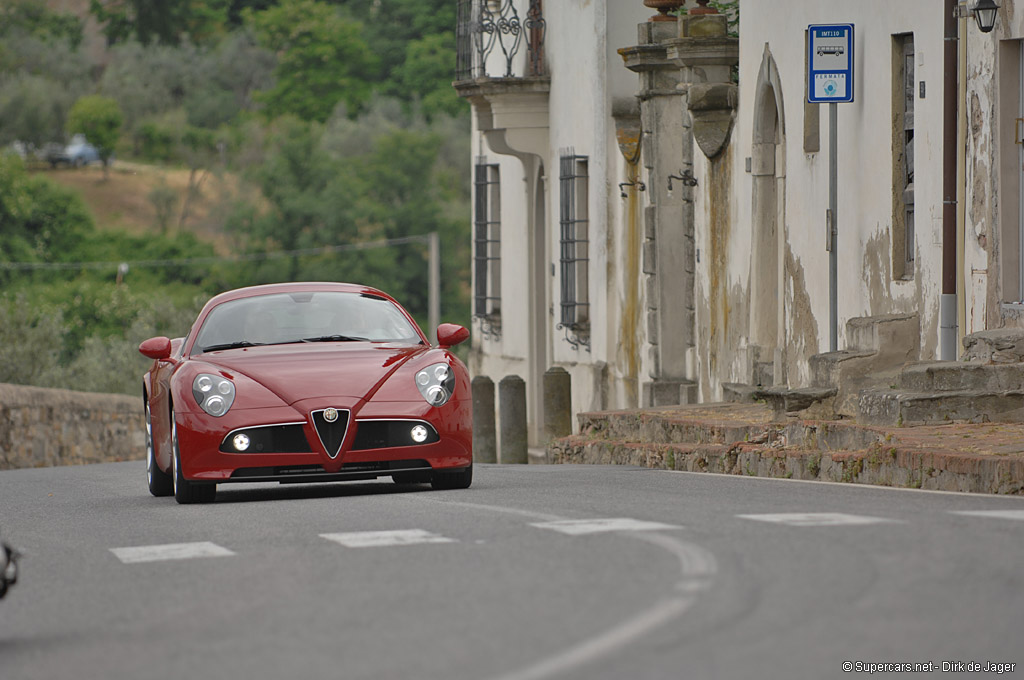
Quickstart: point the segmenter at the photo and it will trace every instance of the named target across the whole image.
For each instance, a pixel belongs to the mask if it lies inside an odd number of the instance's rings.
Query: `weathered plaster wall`
[[[964,271],[967,287],[966,332],[1001,327],[1024,327],[1024,306],[1003,303],[1019,303],[1024,297],[1018,283],[1020,161],[1016,143],[1016,118],[1021,116],[1020,95],[1021,81],[1020,42],[1024,37],[1024,15],[1016,0],[1006,0],[999,11],[995,30],[987,35],[981,33],[971,24],[965,32],[967,56],[966,105],[966,133]]]
[[[826,105],[819,105],[821,152],[806,153],[803,148],[805,81],[805,29],[813,23],[855,23],[856,98],[852,104],[838,104],[839,176],[838,213],[838,304],[839,348],[845,347],[844,324],[852,317],[910,311],[921,314],[922,359],[936,356],[941,265],[943,32],[941,5],[927,0],[910,0],[886,4],[882,10],[874,3],[851,3],[840,0],[780,0],[772,3],[746,3],[741,13],[740,106],[733,138],[735,180],[731,202],[738,242],[749,242],[759,207],[752,204],[753,176],[743,171],[747,157],[754,157],[756,84],[767,52],[775,62],[785,125],[777,142],[784,139],[774,172],[783,194],[778,197],[780,248],[778,263],[782,268],[782,303],[784,380],[792,385],[807,384],[807,357],[829,349],[829,294],[828,255],[825,249],[825,212],[828,201],[828,114]],[[892,224],[892,35],[913,32],[915,41],[915,80],[925,84],[925,97],[915,99],[916,270],[912,281],[894,280],[891,272]],[[730,249],[729,286],[745,292],[750,286],[747,257],[773,256],[738,246]],[[741,378],[735,372],[740,362],[734,355],[720,380]],[[732,351],[738,355],[745,350],[740,342]]]
[[[485,337],[478,321],[474,321],[470,372],[489,376],[497,384],[503,376],[515,373],[526,379],[528,403],[539,404],[541,385],[530,377],[530,357],[542,349],[549,365],[562,365],[572,376],[573,412],[634,406],[635,374],[640,355],[623,356],[624,344],[618,331],[624,323],[636,327],[629,310],[636,304],[628,299],[630,232],[625,228],[625,202],[620,202],[617,184],[627,172],[625,160],[618,151],[612,112],[613,100],[634,95],[637,79],[623,67],[616,48],[636,43],[636,26],[651,14],[641,3],[620,3],[603,0],[570,0],[545,4],[545,55],[550,75],[548,149],[543,159],[544,261],[540,263],[545,291],[546,348],[538,348],[527,328],[530,315],[536,312],[527,293],[530,260],[538,255],[529,248],[528,224],[533,208],[528,202],[522,164],[514,157],[500,155],[489,148],[474,119],[475,157],[481,154],[501,164],[502,224],[502,306],[500,335]],[[588,161],[589,295],[591,322],[590,347],[573,348],[559,328],[559,286],[560,228],[559,161],[562,151],[570,148]],[[527,2],[518,2],[519,16],[525,16]]]
[[[54,466],[141,459],[145,457],[145,421],[140,397],[87,393],[5,384],[0,384],[0,469]]]

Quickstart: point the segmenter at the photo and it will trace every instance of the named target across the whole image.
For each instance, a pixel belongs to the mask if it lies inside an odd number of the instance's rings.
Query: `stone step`
[[[1024,422],[1024,390],[998,392],[980,391],[919,392],[888,389],[863,390],[859,399],[858,422],[866,425],[885,426],[909,426],[954,423],[1009,422]]]
[[[831,419],[835,418],[834,399],[838,390],[834,387],[811,387],[803,388],[771,387],[756,390],[753,395],[755,399],[762,400],[772,408],[774,418],[778,420],[790,416],[795,416],[818,419]]]
[[[880,441],[868,447],[847,451],[798,449],[742,443],[730,445],[644,444],[622,441],[594,441],[578,435],[557,440],[547,447],[551,463],[616,464],[692,472],[703,472],[765,477],[840,482],[979,493],[1024,494],[1024,461],[997,455],[922,447],[916,442]],[[951,435],[944,432],[940,437],[945,442]]]
[[[963,339],[965,353],[962,360],[1002,364],[1024,362],[1024,329],[993,329],[970,334]]]
[[[614,441],[649,444],[730,445],[738,443],[784,442],[788,446],[827,450],[847,450],[862,449],[884,439],[884,432],[849,421],[837,422],[802,421],[784,418],[782,422],[773,417],[772,409],[764,403],[751,404],[717,404],[658,409],[588,413],[579,414],[579,436],[589,441]]]
[[[680,406],[675,408],[649,409],[637,411],[615,411],[578,414],[579,433],[592,439],[618,440],[637,442],[688,443],[730,443],[760,436],[770,427],[772,419],[770,410],[762,404],[735,404],[732,412],[715,414],[709,418],[692,417],[704,412],[707,408]]]
[[[614,440],[591,440],[578,435],[557,440],[548,446],[548,459],[555,464],[606,464],[627,465],[663,469],[696,469],[714,472],[725,472],[731,470],[731,466],[727,466],[728,455],[735,447],[725,444],[661,443],[642,443]]]
[[[904,357],[900,361],[916,360],[919,346],[919,322],[917,314],[891,314],[850,318],[846,324],[846,350],[866,351]]]
[[[900,374],[898,384],[901,390],[916,392],[974,391],[985,392],[1004,392],[1024,389],[1024,364],[989,364],[977,362],[932,361],[913,364],[904,367]]]
[[[570,437],[559,440],[547,450],[553,464],[580,464],[625,465],[690,472],[702,472],[776,478],[788,478],[842,482],[882,483],[899,486],[918,486],[901,459],[907,456],[893,447],[886,449],[882,446],[852,451],[823,451],[740,443],[728,445],[645,444],[619,441],[593,441],[580,437]]]
[[[723,401],[729,403],[752,403],[757,400],[753,395],[759,388],[755,386],[744,383],[734,383],[726,382],[722,383],[723,395]]]
[[[811,386],[818,388],[838,387],[840,379],[843,374],[844,362],[856,362],[874,356],[874,352],[865,350],[839,350],[835,352],[830,352],[813,355],[809,358],[809,367],[811,374]]]

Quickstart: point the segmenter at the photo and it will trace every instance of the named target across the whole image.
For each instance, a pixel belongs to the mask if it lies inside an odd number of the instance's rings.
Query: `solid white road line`
[[[683,614],[695,600],[691,597],[672,597],[647,610],[610,630],[529,667],[501,676],[494,680],[543,680],[557,676],[606,656],[634,641],[641,638],[649,632],[665,625]]]
[[[628,531],[649,531],[679,529],[683,527],[658,522],[637,520],[629,518],[603,518],[601,519],[561,520],[530,524],[534,527],[553,530],[565,534],[574,536],[598,533]]]
[[[323,538],[351,548],[396,546],[403,545],[450,543],[458,542],[453,539],[419,529],[411,530],[375,531],[319,534]]]
[[[980,510],[978,511],[948,511],[952,514],[983,517],[997,518],[1024,521],[1024,510]]]
[[[111,552],[125,564],[210,557],[218,557],[235,555],[232,551],[210,542],[194,542],[188,543],[112,548]]]
[[[883,523],[898,523],[902,521],[883,518],[840,513],[769,513],[765,514],[741,514],[736,516],[741,518],[800,527],[822,526],[867,525]]]

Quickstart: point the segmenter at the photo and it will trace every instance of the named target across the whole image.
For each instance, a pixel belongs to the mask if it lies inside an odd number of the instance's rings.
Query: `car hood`
[[[294,344],[218,351],[197,355],[197,359],[243,375],[257,382],[273,392],[289,405],[303,399],[321,397],[349,397],[357,399],[368,398],[401,366],[415,356],[430,349],[425,345],[353,342]]]

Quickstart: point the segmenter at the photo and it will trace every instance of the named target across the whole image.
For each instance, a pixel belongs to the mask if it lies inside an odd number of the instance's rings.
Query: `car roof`
[[[208,301],[206,306],[212,307],[227,301],[270,294],[297,292],[342,292],[371,294],[392,300],[391,296],[373,287],[357,284],[338,282],[290,282],[286,283],[265,284],[226,291],[215,296]]]

